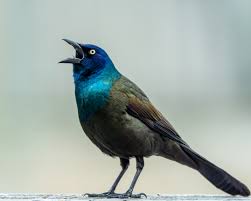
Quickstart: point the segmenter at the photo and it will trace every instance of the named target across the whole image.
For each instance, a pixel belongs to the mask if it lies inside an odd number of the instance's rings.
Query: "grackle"
[[[101,194],[86,194],[90,197],[125,198],[138,198],[145,195],[144,193],[136,194],[132,194],[136,182],[144,166],[144,157],[148,157],[154,155],[163,157],[180,163],[196,170],[215,186],[223,191],[232,195],[250,196],[250,190],[241,182],[194,151],[180,136],[164,116],[155,108],[142,90],[118,71],[106,52],[102,49],[94,45],[77,43],[67,39],[62,39],[76,49],[76,56],[62,61],[59,63],[69,63],[73,64],[73,74],[75,86],[75,93],[79,117],[82,128],[91,141],[104,153],[112,157],[119,157],[122,169],[109,191]],[[136,173],[128,190],[122,194],[115,193],[115,189],[128,167],[130,158],[136,158]]]

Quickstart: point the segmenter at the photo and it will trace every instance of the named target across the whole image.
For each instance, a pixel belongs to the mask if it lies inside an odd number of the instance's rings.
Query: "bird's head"
[[[113,64],[107,53],[101,48],[97,46],[89,44],[83,44],[72,41],[67,39],[62,39],[66,42],[72,46],[73,46],[76,52],[75,57],[65,59],[59,62],[60,63],[69,63],[73,64],[74,77],[75,76],[79,77],[80,76],[84,78],[94,74],[96,74],[103,71],[106,67],[113,66]]]

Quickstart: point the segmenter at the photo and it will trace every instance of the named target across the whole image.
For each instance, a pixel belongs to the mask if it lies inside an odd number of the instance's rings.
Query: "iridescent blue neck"
[[[81,122],[85,122],[89,120],[94,114],[104,107],[108,102],[108,100],[113,83],[121,77],[121,75],[116,69],[112,63],[108,63],[102,70],[95,72],[84,72],[90,75],[83,77],[83,75],[74,72],[73,77],[74,75],[75,89],[75,93],[78,109],[79,117]]]

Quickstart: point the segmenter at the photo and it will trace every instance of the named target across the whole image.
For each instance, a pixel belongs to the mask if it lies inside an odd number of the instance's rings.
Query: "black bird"
[[[88,196],[93,197],[124,198],[132,197],[137,198],[146,194],[132,194],[136,182],[144,166],[144,157],[148,157],[154,155],[160,156],[180,163],[196,170],[214,185],[225,192],[234,195],[250,196],[250,191],[246,186],[226,172],[198,154],[183,140],[173,127],[153,105],[143,91],[135,84],[118,72],[108,55],[104,50],[94,45],[85,44],[81,44],[65,39],[64,40],[76,49],[76,57],[63,60],[61,63],[72,63],[75,86],[75,92],[80,122],[83,129],[86,134],[90,139],[102,152],[113,157],[119,157],[122,170],[109,191],[101,194],[87,194]],[[115,189],[128,167],[130,158],[136,158],[136,173],[128,190],[122,194],[115,193]]]

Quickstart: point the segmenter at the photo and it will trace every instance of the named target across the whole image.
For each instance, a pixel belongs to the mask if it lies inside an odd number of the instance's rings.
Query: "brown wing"
[[[182,139],[178,134],[173,127],[153,105],[147,100],[141,100],[134,96],[130,97],[128,106],[127,107],[127,113],[140,120],[151,129],[156,132],[160,134],[161,136],[166,137],[179,143],[185,145],[189,147],[186,142],[182,140]]]

